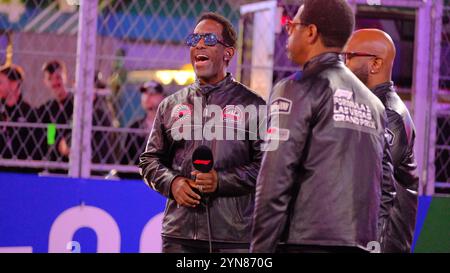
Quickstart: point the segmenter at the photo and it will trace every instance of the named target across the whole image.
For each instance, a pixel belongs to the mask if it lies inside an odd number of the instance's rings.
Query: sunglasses
[[[219,40],[216,34],[212,33],[203,33],[201,34],[197,33],[193,33],[188,35],[185,41],[185,45],[192,47],[196,46],[203,37],[204,41],[205,46],[214,46],[218,43],[226,47],[230,47],[222,41]]]
[[[373,54],[361,52],[344,52],[340,53],[342,54],[344,58],[344,62],[348,61],[353,58],[356,57],[371,57],[378,58],[378,56]]]

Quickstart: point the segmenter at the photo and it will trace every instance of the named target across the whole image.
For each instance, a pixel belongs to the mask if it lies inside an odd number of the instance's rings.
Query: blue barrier
[[[35,175],[12,174],[0,173],[0,247],[17,247],[11,250],[30,252],[46,252],[51,251],[51,246],[59,252],[65,249],[70,240],[64,241],[55,236],[63,231],[53,230],[54,235],[51,239],[51,229],[62,227],[55,225],[56,219],[66,212],[65,222],[70,222],[71,215],[79,221],[84,221],[78,217],[108,218],[113,226],[115,222],[119,231],[119,252],[140,252],[143,248],[157,250],[160,246],[160,231],[147,232],[147,245],[142,246],[143,232],[148,222],[164,210],[164,198],[149,188],[141,181],[118,181],[39,177]],[[114,246],[108,250],[108,243],[103,244],[106,249],[98,245],[100,234],[106,237],[114,237],[110,230],[115,228],[108,226],[100,226],[91,218],[91,222],[85,223],[76,229],[72,239],[81,244],[81,252],[95,252],[102,249],[108,252],[114,252]],[[63,226],[66,230],[74,227]],[[160,228],[160,222],[154,224]]]
[[[41,177],[34,175],[7,173],[0,173],[0,252],[121,252],[125,253],[146,252],[159,252],[161,245],[160,237],[162,214],[164,208],[165,198],[152,190],[142,181],[135,180],[123,181]],[[422,233],[424,224],[433,224],[444,227],[449,219],[438,215],[431,217],[428,213],[428,209],[433,198],[424,196],[419,198],[419,206],[413,247],[417,247],[417,240]],[[433,252],[433,248],[422,246],[421,251]],[[450,203],[450,198],[446,198],[444,204]]]

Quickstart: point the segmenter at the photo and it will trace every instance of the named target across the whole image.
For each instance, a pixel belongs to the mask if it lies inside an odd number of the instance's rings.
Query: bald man
[[[417,166],[413,150],[415,135],[414,125],[408,110],[396,92],[392,80],[392,70],[396,51],[394,43],[388,34],[378,29],[363,29],[354,32],[344,50],[345,63],[361,81],[380,99],[385,106],[388,118],[388,127],[385,132],[391,149],[394,171],[396,193],[389,217],[381,229],[380,239],[383,252],[410,252],[414,232],[418,200],[417,195],[418,183]]]

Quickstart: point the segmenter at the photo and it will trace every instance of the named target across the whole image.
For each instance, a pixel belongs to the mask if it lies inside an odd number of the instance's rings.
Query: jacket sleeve
[[[278,148],[270,151],[266,151],[262,159],[261,170],[258,177],[256,189],[255,209],[253,218],[252,229],[252,238],[250,251],[258,253],[274,252],[286,225],[289,204],[295,191],[300,160],[308,137],[312,114],[311,106],[307,98],[300,98],[292,103],[291,115],[284,114],[278,115],[279,125],[277,126],[273,116],[269,117],[268,131],[272,131],[274,128],[284,132],[283,135],[289,134],[289,137],[283,139],[269,136],[265,143],[270,146],[277,142]]]
[[[413,151],[414,135],[414,130],[405,124],[401,116],[391,110],[392,113],[388,112],[389,122],[388,126],[394,137],[391,144],[391,148],[394,165],[394,172],[396,192],[389,218],[389,222],[385,226],[385,234],[382,246],[382,251],[385,252],[407,253],[411,251],[411,246],[413,238],[416,220],[416,216],[418,201],[418,184],[417,165],[415,160]]]
[[[409,191],[401,185],[397,185],[397,193],[394,200],[393,207],[390,213],[389,220],[386,224],[384,234],[385,234],[381,245],[382,252],[387,253],[407,253],[411,252],[411,247],[413,239],[415,225],[418,200],[417,194]]]
[[[225,170],[218,170],[218,185],[217,190],[214,195],[221,196],[238,196],[245,195],[251,193],[255,191],[255,187],[256,181],[260,168],[261,161],[262,157],[262,153],[260,147],[261,143],[260,139],[254,141],[250,141],[250,150],[251,162],[245,165],[232,168],[229,168]]]
[[[392,209],[396,192],[394,181],[393,173],[393,169],[392,158],[388,139],[386,132],[384,140],[384,146],[382,166],[383,167],[382,172],[381,197],[380,208],[379,212],[378,225],[378,240],[382,246],[385,235],[386,230],[386,226],[389,220],[390,214],[391,209]]]
[[[169,142],[166,132],[161,111],[162,107],[160,106],[157,112],[151,133],[148,140],[145,152],[141,154],[139,165],[140,173],[146,183],[147,184],[156,191],[168,198],[173,198],[171,191],[171,184],[176,177],[180,175],[179,173],[168,167],[170,163],[170,159],[169,159],[172,146]]]
[[[390,147],[392,162],[394,169],[399,166],[406,153],[409,143],[402,117],[394,111],[386,107],[387,119],[388,117],[387,132],[387,139]]]

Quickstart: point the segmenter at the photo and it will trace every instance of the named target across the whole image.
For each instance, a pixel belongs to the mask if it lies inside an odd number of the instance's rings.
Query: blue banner
[[[35,175],[12,174],[0,173],[0,252],[83,252],[159,252],[161,245],[160,235],[162,214],[164,207],[165,198],[152,190],[142,181],[122,181],[39,177]]]
[[[161,223],[166,199],[148,187],[143,181],[133,180],[124,181],[106,180],[77,179],[9,173],[0,173],[0,252],[31,252],[35,253],[56,252],[79,252],[83,253],[108,252],[134,253],[139,252],[161,252]],[[419,205],[413,249],[417,252],[448,252],[450,246],[447,234],[450,223],[448,215],[450,206],[450,198],[434,198],[423,196],[419,198]]]

